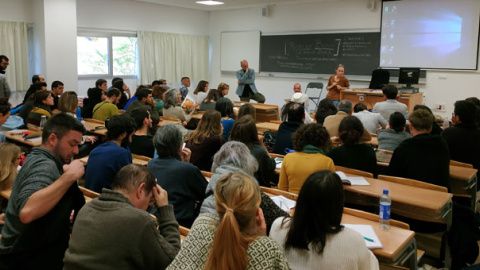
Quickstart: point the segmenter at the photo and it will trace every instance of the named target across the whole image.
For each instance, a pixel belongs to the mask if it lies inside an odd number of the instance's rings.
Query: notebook
[[[336,171],[336,174],[342,179],[342,183],[348,185],[363,186],[367,186],[371,184],[363,177],[360,177],[346,176],[345,173],[344,173],[340,171]]]
[[[383,248],[382,244],[374,230],[372,226],[370,225],[347,224],[341,224],[343,225],[347,228],[353,229],[354,230],[361,234],[364,238],[367,248],[372,249],[379,249]]]

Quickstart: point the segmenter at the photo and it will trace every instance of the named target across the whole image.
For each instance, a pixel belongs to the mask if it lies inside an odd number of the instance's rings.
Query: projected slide
[[[404,0],[383,2],[382,13],[380,67],[414,67],[448,69],[477,69],[477,57],[479,26],[480,0]]]

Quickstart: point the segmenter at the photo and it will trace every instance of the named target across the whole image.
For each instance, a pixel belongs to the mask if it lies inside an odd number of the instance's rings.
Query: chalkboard
[[[313,34],[281,35],[269,35],[261,36],[260,49],[260,72],[267,72],[298,73],[321,74],[333,74],[336,67],[340,64],[345,65],[345,75],[366,75],[370,76],[373,70],[379,67],[380,49],[380,32],[358,32],[356,33],[335,33]]]

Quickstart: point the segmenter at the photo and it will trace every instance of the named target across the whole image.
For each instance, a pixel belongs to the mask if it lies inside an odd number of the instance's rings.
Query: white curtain
[[[23,22],[10,22],[0,21],[0,55],[6,55],[9,59],[9,65],[5,73],[10,87],[12,91],[21,90],[28,90],[30,83],[27,36],[27,24]]]
[[[203,36],[179,34],[165,33],[146,31],[138,31],[137,36],[139,55],[140,84],[148,84],[157,79],[163,78],[170,82],[179,82],[181,78],[185,76],[190,77],[192,81],[208,80],[209,72],[209,40],[208,36]]]

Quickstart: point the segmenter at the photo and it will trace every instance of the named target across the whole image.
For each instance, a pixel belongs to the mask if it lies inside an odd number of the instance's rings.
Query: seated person
[[[7,98],[0,98],[0,126],[1,126],[5,123],[6,123],[11,114],[10,108],[11,110],[11,104],[9,103]],[[0,143],[2,143],[6,141],[6,138],[4,133],[2,132],[0,132]]]
[[[183,126],[182,131],[183,136],[187,136],[189,132],[185,127],[190,120],[195,110],[191,110],[190,114],[186,114],[180,105],[182,97],[179,90],[174,88],[169,90],[165,93],[164,107],[163,112],[163,116],[168,117],[175,118],[179,120]]]
[[[230,99],[226,98],[219,98],[216,103],[215,110],[219,111],[222,117],[221,122],[223,127],[223,131],[222,136],[226,142],[227,141],[232,127],[235,122],[233,108],[233,104]]]
[[[452,116],[452,121],[455,125],[444,130],[441,135],[446,140],[449,150],[451,159],[457,161],[472,164],[475,169],[480,170],[480,130],[475,123],[477,110],[475,104],[467,100],[460,100],[455,102],[454,107],[454,116]],[[477,170],[477,179],[480,179],[480,174]]]
[[[168,194],[156,182],[154,177],[145,166],[130,164],[121,169],[116,175],[112,183],[112,190],[104,189],[102,194],[83,207],[78,214],[64,259],[64,270],[77,269],[87,267],[93,269],[165,269],[172,261],[180,249],[180,237],[179,228],[173,213],[173,206],[168,205]],[[153,203],[157,209],[155,221],[146,210]]]
[[[58,107],[59,97],[63,94],[64,88],[64,84],[60,81],[54,81],[51,86],[51,94],[54,100],[54,105],[52,106],[50,106],[50,108],[54,113],[58,113]]]
[[[88,98],[83,99],[83,106],[81,112],[81,114],[82,118],[86,119],[94,117],[93,116],[93,108],[99,103],[106,99],[106,95],[103,94],[103,90],[99,88],[89,88],[87,92]]]
[[[135,121],[137,128],[132,138],[132,142],[129,146],[131,153],[134,154],[148,157],[153,158],[154,154],[153,137],[148,135],[148,131],[152,126],[152,120],[150,116],[150,112],[144,108],[135,108],[130,114]]]
[[[13,182],[17,174],[19,165],[22,160],[21,153],[21,149],[17,145],[9,143],[0,143],[0,172],[1,170],[0,179],[0,191],[7,191],[12,189]],[[0,196],[0,213],[2,213],[6,208],[8,200],[7,200]],[[0,223],[0,228],[1,230],[3,224]]]
[[[126,111],[126,113],[131,113],[134,109],[139,108],[144,108],[148,110],[152,121],[152,125],[155,126],[159,123],[159,116],[157,108],[156,110],[156,106],[155,102],[152,97],[152,91],[146,88],[141,88],[136,91],[135,96],[138,99],[131,103]]]
[[[435,116],[432,125],[432,130],[430,133],[433,135],[440,135],[442,132],[443,131],[439,124],[435,121]],[[419,109],[423,109],[428,111],[429,113],[433,115],[433,113],[431,109],[427,106],[423,105],[415,105],[414,107],[414,111]]]
[[[192,101],[197,103],[198,104],[202,103],[202,102],[207,96],[207,94],[209,89],[209,85],[208,81],[202,80],[197,84],[197,86],[193,93],[190,93],[187,95],[187,99],[189,99]]]
[[[399,112],[395,112],[390,115],[389,124],[389,128],[385,129],[382,129],[377,132],[378,144],[378,148],[385,150],[393,151],[397,148],[400,143],[406,139],[411,138],[411,134],[405,131],[405,126],[406,120],[403,114]]]
[[[112,79],[112,87],[109,91],[113,88],[115,88],[120,91],[120,97],[116,105],[118,109],[122,109],[126,110],[128,108],[124,108],[132,96],[129,88],[124,82],[122,78],[114,78],[115,82],[114,83]]]
[[[375,151],[371,146],[360,142],[360,141],[364,128],[361,121],[354,116],[346,116],[341,122],[339,128],[339,135],[340,139],[343,144],[340,146],[332,148],[329,152],[328,155],[333,161],[335,165],[355,169],[372,173],[376,178],[377,174],[377,163]]]
[[[111,88],[107,93],[107,99],[95,105],[92,112],[92,118],[101,121],[105,121],[105,120],[113,117],[114,116],[119,114],[118,109],[116,105],[121,97],[121,94],[119,90],[115,88]]]
[[[135,132],[136,125],[134,120],[129,114],[121,114],[112,117],[106,126],[107,130],[107,139],[108,141],[98,146],[90,152],[86,169],[85,180],[85,187],[96,192],[101,193],[103,188],[111,189],[111,184],[116,173],[125,166],[132,163],[132,156],[128,146],[131,142],[133,133]]]
[[[258,186],[258,182],[254,180],[253,175],[258,169],[258,164],[255,158],[251,155],[250,151],[246,145],[240,142],[235,141],[231,141],[224,144],[220,150],[215,154],[212,169],[213,174],[208,184],[206,191],[206,197],[202,204],[200,211],[202,213],[209,213],[217,215],[215,208],[216,206],[216,196],[214,193],[217,183],[222,176],[229,173],[238,172],[247,173]],[[287,216],[288,214],[277,206],[268,195],[261,192],[261,197],[260,208],[263,210],[268,233],[274,220],[282,216]]]
[[[176,124],[167,124],[158,128],[153,140],[155,148],[158,154],[158,158],[155,158],[149,161],[147,167],[155,177],[160,185],[169,193],[169,203],[174,206],[175,216],[179,224],[188,228],[190,227],[197,216],[195,209],[197,202],[203,201],[208,182],[197,167],[189,163],[191,153],[188,148],[183,148],[183,137],[181,127]]]
[[[220,93],[220,97],[224,97],[228,95],[229,91],[229,85],[225,83],[224,84],[223,82],[218,85],[217,89]]]
[[[298,194],[303,184],[309,175],[318,170],[328,170],[335,171],[335,166],[333,160],[325,155],[330,145],[330,137],[325,127],[317,123],[312,124],[306,124],[301,126],[293,133],[292,137],[293,147],[296,152],[286,155],[283,161],[278,185],[278,189]]]
[[[28,115],[31,111],[34,106],[34,95],[29,94],[29,97],[26,99],[18,113],[19,116],[25,121]],[[47,89],[47,84],[43,82],[39,82],[31,85],[29,90],[33,88],[32,93],[33,94],[36,92],[41,90],[46,91]]]
[[[164,95],[167,90],[170,89],[168,86],[164,85],[154,85],[152,89],[152,96],[155,102],[157,111],[158,111],[159,116],[164,114],[163,113]]]
[[[254,156],[258,163],[258,170],[253,174],[261,186],[270,187],[274,177],[274,172],[276,167],[276,163],[274,159],[270,157],[263,143],[259,140],[258,133],[255,123],[255,120],[249,115],[245,115],[238,119],[233,126],[229,137],[230,141],[238,141],[244,143],[249,149],[253,157]]]
[[[282,107],[281,112],[281,120],[285,122],[288,111],[287,108],[290,103],[294,103],[301,104],[304,108],[304,118],[303,122],[306,124],[313,123],[313,120],[308,113],[308,111],[305,106],[309,103],[309,100],[305,98],[304,94],[300,93],[295,93],[292,97],[292,99]]]
[[[275,221],[269,235],[278,243],[285,254],[290,267],[294,269],[324,269],[347,270],[355,269],[362,270],[370,270],[379,269],[378,261],[371,251],[367,248],[362,235],[351,229],[341,225],[344,203],[344,194],[342,182],[338,175],[331,171],[323,170],[314,173],[307,178],[299,194],[293,217],[280,218]]]
[[[398,94],[398,88],[394,85],[386,85],[382,90],[386,101],[376,103],[371,111],[375,113],[379,113],[385,119],[389,119],[391,114],[398,111],[404,115],[407,120],[408,116],[408,109],[406,105],[397,101],[396,99]]]
[[[251,176],[243,172],[236,172],[223,175],[218,181],[215,187],[215,214],[208,213],[202,214],[198,217],[184,242],[178,255],[167,269],[262,269],[290,269],[283,254],[271,238],[266,237],[265,222],[260,204],[261,198],[260,189]]]
[[[42,116],[46,115],[46,119],[49,119],[53,114],[50,108],[53,104],[53,98],[50,92],[45,90],[41,90],[36,92],[32,95],[34,100],[34,105],[32,109],[28,115],[25,121],[26,124],[32,124],[36,126],[40,126],[41,122]]]
[[[215,89],[211,89],[208,93],[206,97],[201,103],[199,108],[199,112],[200,111],[214,110],[215,108],[216,101],[220,98],[220,92]]]
[[[388,124],[386,120],[378,113],[373,113],[368,111],[366,105],[362,103],[357,103],[354,107],[354,111],[353,116],[357,117],[362,123],[363,125],[370,133],[375,134],[379,128],[380,125],[382,127],[380,128],[385,128]]]
[[[241,118],[242,116],[249,115],[255,120],[256,120],[256,110],[254,106],[253,108],[253,105],[246,103],[248,104],[243,104],[238,111],[237,119]]]
[[[316,123],[323,124],[326,117],[328,116],[337,114],[338,111],[336,106],[334,105],[333,101],[327,98],[325,98],[319,102],[317,110],[315,114]]]
[[[45,79],[42,75],[38,74],[36,74],[32,76],[32,83],[26,93],[22,102],[24,105],[29,99],[30,95],[34,94],[36,91],[41,90],[47,90],[47,85]],[[40,86],[43,87],[44,85],[45,89],[40,89],[39,85]]]
[[[346,117],[350,115],[352,115],[353,110],[352,107],[352,103],[348,100],[341,100],[339,103],[338,108],[338,112],[336,115],[332,115],[325,118],[325,120],[323,124],[327,130],[331,138],[332,137],[339,137],[338,129],[341,121]],[[369,141],[371,140],[371,136],[370,132],[366,129],[364,127],[364,131],[361,138],[361,141]]]
[[[186,145],[191,151],[190,163],[194,164],[199,169],[205,171],[210,171],[212,166],[213,157],[225,142],[222,136],[222,132],[221,117],[219,112],[215,110],[209,110],[204,113],[197,127],[189,136]]]
[[[293,88],[293,92],[291,99],[290,97],[290,101],[294,102],[294,100],[298,100],[301,101],[296,103],[302,103],[308,115],[309,109],[309,98],[307,94],[306,93],[302,93],[301,86],[301,84],[297,83],[295,83]],[[296,95],[294,94],[298,93],[301,94],[299,98],[299,96],[298,94]]]
[[[413,112],[409,117],[410,125],[410,131],[412,138],[404,140],[395,150],[391,159],[388,170],[390,175],[400,177],[409,178],[437,185],[447,187],[450,191],[449,172],[450,155],[446,142],[438,135],[434,135],[430,134],[434,116],[426,110],[420,109]]]
[[[276,138],[273,152],[277,154],[286,155],[285,148],[293,149],[292,135],[303,123],[305,115],[305,111],[302,104],[295,103],[288,103],[288,106],[285,108],[287,116],[285,121],[279,126]]]
[[[471,97],[464,99],[467,100],[475,104],[476,106],[476,123],[479,128],[480,126],[480,99],[476,97]]]

